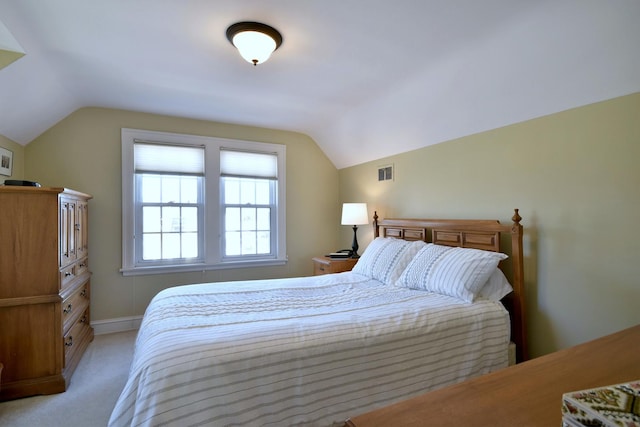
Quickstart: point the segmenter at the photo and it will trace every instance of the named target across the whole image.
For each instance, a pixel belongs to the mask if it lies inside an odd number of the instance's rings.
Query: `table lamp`
[[[357,240],[357,225],[369,224],[369,220],[367,212],[367,203],[344,203],[342,209],[342,216],[341,225],[352,225],[353,227],[354,235],[352,245],[352,258],[359,258],[358,251],[359,246]]]

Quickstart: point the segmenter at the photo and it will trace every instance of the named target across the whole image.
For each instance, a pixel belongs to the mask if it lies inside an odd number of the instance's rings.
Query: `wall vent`
[[[394,178],[393,165],[386,165],[378,168],[378,181],[384,181],[393,180]]]

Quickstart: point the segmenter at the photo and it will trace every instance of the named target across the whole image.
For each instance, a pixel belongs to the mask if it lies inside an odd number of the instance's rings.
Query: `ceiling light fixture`
[[[254,65],[265,62],[270,56],[282,43],[282,36],[277,30],[265,24],[254,22],[239,22],[232,25],[227,29],[226,34],[229,41],[236,47],[243,58]]]

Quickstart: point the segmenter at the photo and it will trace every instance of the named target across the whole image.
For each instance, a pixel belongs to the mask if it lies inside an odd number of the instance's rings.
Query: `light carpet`
[[[50,427],[102,427],[106,426],[112,410],[125,384],[132,358],[135,339],[137,330],[96,336],[83,356],[71,380],[68,390],[63,393],[44,396],[37,396],[0,403],[0,426],[21,427],[45,426]]]

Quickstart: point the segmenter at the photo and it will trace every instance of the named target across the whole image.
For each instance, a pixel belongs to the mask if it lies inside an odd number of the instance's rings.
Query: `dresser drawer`
[[[88,271],[88,258],[86,257],[77,262],[75,265],[75,273],[78,277]]]
[[[76,264],[72,264],[60,270],[60,289],[64,289],[70,285],[76,276]]]
[[[89,309],[86,309],[72,325],[68,331],[64,334],[63,341],[65,358],[63,367],[66,368],[69,363],[74,357],[78,351],[82,351],[82,349],[86,348],[87,340],[90,340],[91,330],[89,322]]]
[[[60,270],[60,289],[63,290],[72,284],[76,278],[78,278],[84,274],[89,274],[88,262],[88,258],[86,257],[74,263],[67,266]]]
[[[79,316],[83,314],[89,305],[90,299],[90,295],[89,282],[87,282],[82,285],[72,294],[63,300],[62,305],[62,315],[63,331],[68,331],[72,324],[77,320]]]

